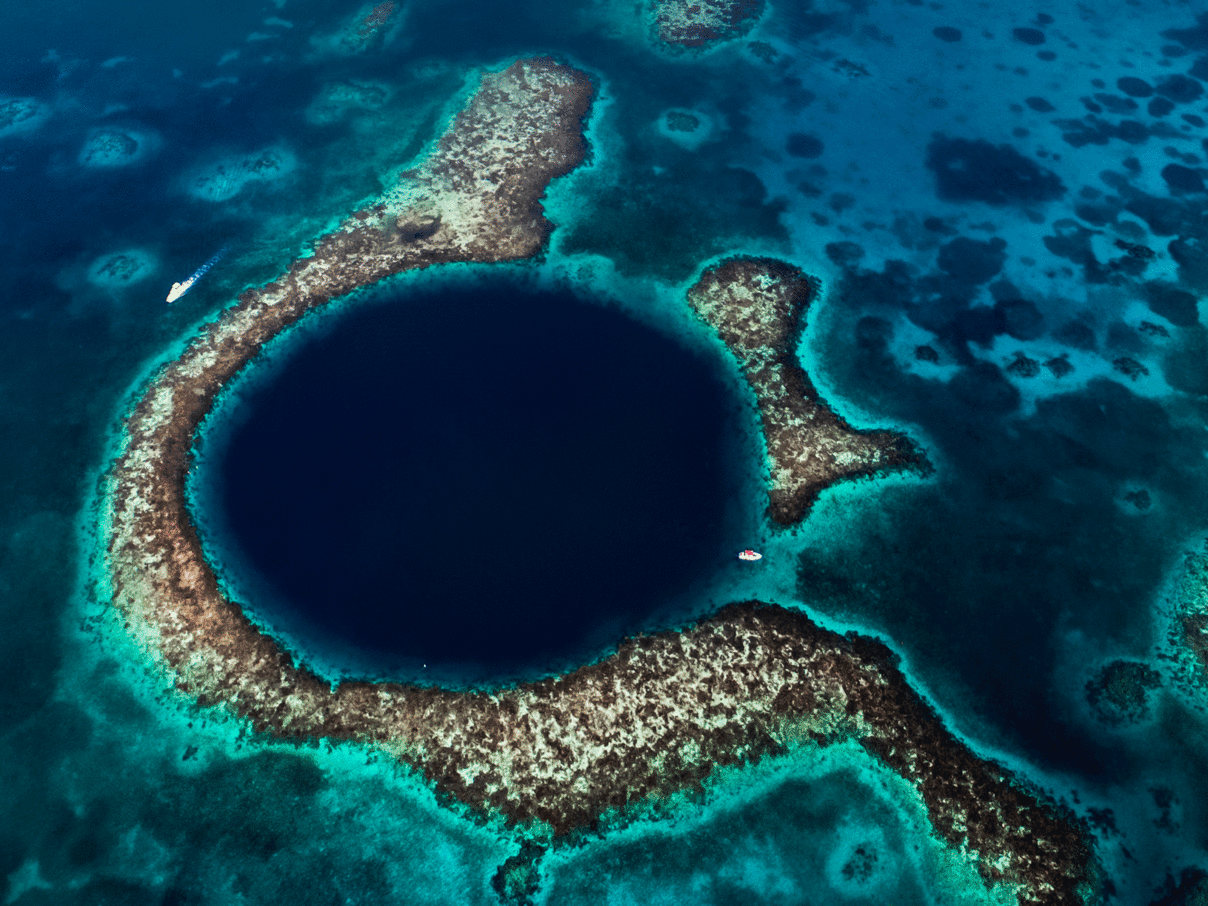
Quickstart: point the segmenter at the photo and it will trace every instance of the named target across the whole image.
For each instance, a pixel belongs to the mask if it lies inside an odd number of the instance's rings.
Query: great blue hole
[[[255,619],[281,631],[290,648],[346,666],[345,673],[392,673],[468,683],[533,676],[596,657],[631,632],[681,615],[672,606],[721,570],[731,569],[747,517],[740,486],[750,463],[738,424],[740,404],[723,373],[722,356],[693,349],[611,307],[587,301],[568,291],[538,291],[516,280],[495,278],[432,288],[399,287],[350,305],[285,343],[271,368],[253,364],[235,403],[219,407],[203,434],[203,458],[193,488],[208,551]]]

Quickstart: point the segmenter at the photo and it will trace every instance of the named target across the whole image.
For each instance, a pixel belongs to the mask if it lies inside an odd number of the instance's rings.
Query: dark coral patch
[[[1208,13],[1200,13],[1197,17],[1197,25],[1184,29],[1169,29],[1161,32],[1161,36],[1177,42],[1189,50],[1208,50]]]
[[[1085,321],[1075,320],[1067,323],[1057,331],[1056,338],[1061,342],[1073,348],[1088,351],[1094,350],[1097,346],[1097,341],[1094,330]]]
[[[818,137],[804,133],[793,133],[788,136],[786,143],[786,150],[791,156],[800,158],[813,159],[821,156],[824,149],[824,144]]]
[[[933,35],[942,41],[950,43],[959,42],[962,38],[962,33],[959,29],[949,26],[940,26],[933,29]]]
[[[942,246],[937,257],[937,263],[940,269],[958,282],[971,285],[979,285],[988,281],[1000,272],[1006,260],[1006,241],[996,237],[984,242],[960,236]]]
[[[1195,79],[1204,80],[1208,80],[1208,55],[1198,57],[1193,65],[1188,71],[1188,75]]]
[[[1008,144],[996,145],[980,139],[971,140],[938,136],[929,144],[926,164],[936,175],[938,197],[948,201],[980,201],[993,205],[1044,202],[1058,199],[1066,193],[1065,187],[1055,173],[1040,166]]]
[[[1118,89],[1124,94],[1133,98],[1145,98],[1154,95],[1154,88],[1147,82],[1142,79],[1131,76],[1126,76],[1117,80],[1116,85]]]
[[[1106,93],[1096,93],[1095,100],[1111,113],[1124,114],[1133,112],[1138,109],[1138,104],[1132,99]]]
[[[988,347],[993,340],[1001,332],[1001,321],[996,311],[988,305],[976,305],[958,312],[948,327],[948,331],[957,341],[975,344],[982,347]]]
[[[1033,96],[1025,99],[1025,104],[1033,110],[1042,113],[1053,112],[1056,108],[1048,101],[1041,97]]]
[[[920,345],[915,347],[915,356],[916,360],[923,361],[930,363],[938,363],[939,359],[938,353],[934,348],[929,345]]]
[[[1166,77],[1159,81],[1156,87],[1156,93],[1176,103],[1190,103],[1200,98],[1204,94],[1203,86],[1196,80],[1184,75],[1175,74]]]
[[[1151,100],[1147,106],[1147,111],[1151,116],[1160,117],[1167,115],[1174,109],[1175,104],[1167,98],[1161,97],[1156,97]]]
[[[865,255],[864,249],[855,242],[847,241],[828,243],[825,247],[825,251],[829,259],[838,266],[846,268],[851,267],[858,263]]]
[[[1025,44],[1035,46],[1044,44],[1046,40],[1044,33],[1038,29],[1029,27],[1021,27],[1013,29],[1012,33],[1015,39]]]
[[[1146,284],[1146,301],[1151,311],[1178,327],[1190,327],[1198,324],[1198,301],[1196,296],[1171,284],[1155,281]]]
[[[1095,716],[1106,725],[1116,727],[1135,723],[1146,718],[1149,713],[1149,690],[1157,688],[1161,685],[1160,674],[1141,662],[1129,661],[1115,661],[1105,666],[1086,684],[1085,693],[1087,702]]]
[[[1145,143],[1150,134],[1149,129],[1141,122],[1134,120],[1124,120],[1114,124],[1092,114],[1079,119],[1061,119],[1053,122],[1062,130],[1062,139],[1072,147],[1079,148],[1089,144],[1105,145],[1115,137],[1131,144]],[[1158,101],[1170,103],[1162,99],[1154,99],[1149,106]]]
[[[1201,170],[1172,163],[1162,169],[1161,174],[1172,195],[1178,195],[1190,193],[1201,193],[1205,191],[1205,185]]]
[[[1036,339],[1044,333],[1044,318],[1033,302],[1020,298],[998,300],[995,304],[994,308],[1004,332],[1013,338],[1021,341]]]

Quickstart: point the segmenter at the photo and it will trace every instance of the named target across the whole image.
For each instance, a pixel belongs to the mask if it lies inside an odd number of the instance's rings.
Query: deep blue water
[[[1208,865],[1205,700],[1172,633],[1169,600],[1186,553],[1201,547],[1207,513],[1208,335],[1199,301],[1208,290],[1203,180],[1208,169],[1208,24],[1192,4],[929,4],[832,0],[775,5],[752,35],[702,57],[662,54],[632,4],[399,2],[398,26],[379,47],[344,53],[337,37],[369,9],[309,0],[189,5],[112,0],[91,4],[9,4],[1,9],[0,98],[36,101],[45,115],[26,131],[0,132],[0,656],[8,683],[0,704],[0,880],[11,903],[494,903],[488,879],[516,843],[468,822],[360,753],[272,745],[178,701],[109,623],[88,585],[96,476],[115,449],[113,432],[147,372],[246,286],[272,278],[329,223],[375,193],[438,132],[474,66],[504,67],[516,53],[562,53],[598,80],[590,165],[551,187],[546,210],[558,227],[545,257],[518,270],[582,283],[585,293],[619,299],[686,341],[681,294],[707,259],[739,251],[778,255],[818,276],[825,287],[799,354],[827,399],[859,426],[895,425],[917,439],[937,467],[928,481],[863,481],[828,495],[796,533],[749,523],[766,501],[744,490],[744,539],[732,539],[719,512],[656,539],[685,546],[679,557],[635,561],[626,538],[615,570],[590,562],[581,569],[603,583],[666,567],[636,583],[649,597],[613,623],[582,607],[562,638],[592,639],[750,596],[806,609],[823,624],[874,631],[901,652],[910,676],[978,752],[1000,758],[1090,820],[1118,903],[1151,904]],[[977,885],[925,858],[926,835],[865,760],[812,754],[730,780],[698,813],[564,853],[545,876],[539,903],[974,902]],[[366,426],[382,422],[350,411],[351,427],[315,438],[318,419],[298,415],[299,443],[357,468],[308,468],[264,514],[298,506],[296,524],[332,558],[369,552],[362,538],[341,546],[340,526],[385,518],[384,505],[318,518],[317,496],[369,475]],[[437,553],[456,562],[411,576],[443,594],[459,579],[535,565],[502,549],[533,537],[582,553],[547,514],[515,533],[476,512],[451,521]],[[1142,662],[1161,675],[1144,720],[1118,727],[1094,715],[1086,687],[1106,661]],[[293,157],[292,173],[208,200],[187,191],[199,179],[272,147]],[[90,136],[112,128],[141,136],[147,155],[123,167],[89,168],[80,162]],[[401,283],[394,303],[352,303],[331,322],[334,338],[363,318],[424,314],[426,295]],[[422,519],[390,522],[394,544],[370,566],[410,567],[407,531],[431,532],[444,498]],[[145,255],[146,276],[126,287],[103,286],[88,274],[122,253]],[[383,105],[323,112],[331,92],[366,81],[386,90]],[[178,304],[164,305],[166,290],[226,245],[231,253]],[[854,887],[841,871],[850,852],[872,847],[882,867]],[[725,432],[687,419],[708,394],[647,429]],[[628,382],[638,356],[633,351],[593,369],[598,381]],[[484,353],[514,364],[521,337],[502,327]],[[739,570],[732,550],[758,542],[767,555],[758,570]],[[399,506],[416,499],[402,469],[386,475]],[[667,129],[672,108],[700,123],[691,135]],[[393,571],[343,570],[370,585],[390,582]],[[737,470],[758,471],[757,451],[739,444]],[[271,573],[289,580],[318,557],[309,555]],[[266,612],[290,598],[264,580]],[[473,364],[458,379],[488,384],[488,370]],[[634,453],[637,428],[607,439]],[[687,353],[660,338],[659,363]],[[285,392],[278,414],[315,396]],[[426,329],[450,333],[456,306]],[[331,377],[365,388],[352,365]],[[459,670],[485,670],[502,646]],[[569,578],[576,602],[598,591]],[[356,370],[400,362],[359,356]],[[509,513],[532,513],[529,493]],[[632,476],[610,486],[639,492]]]
[[[731,560],[745,539],[738,535],[742,466],[735,458],[737,426],[716,364],[619,311],[563,292],[538,291],[512,278],[489,277],[424,291],[397,288],[340,315],[336,323],[292,348],[264,385],[254,382],[228,416],[239,424],[208,458],[198,480],[220,502],[200,508],[221,526],[211,541],[249,566],[248,583],[278,589],[273,601],[252,604],[260,617],[306,627],[294,640],[305,649],[357,649],[369,665],[429,665],[432,673],[509,676],[582,662],[646,624],[654,613]]]

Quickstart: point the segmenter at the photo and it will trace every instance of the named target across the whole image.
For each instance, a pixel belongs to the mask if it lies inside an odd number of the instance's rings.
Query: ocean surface
[[[754,597],[804,610],[823,626],[875,634],[900,653],[910,680],[970,747],[1008,767],[1080,815],[1094,832],[1113,903],[1170,903],[1208,874],[1208,685],[1174,631],[1188,559],[1203,552],[1208,531],[1208,18],[1195,4],[824,1],[775,4],[748,34],[706,53],[669,53],[652,38],[649,11],[610,2],[402,2],[373,41],[356,38],[371,3],[221,0],[177,8],[147,1],[7,4],[0,10],[0,900],[5,904],[314,904],[407,902],[427,905],[498,902],[489,880],[518,844],[437,801],[424,784],[360,750],[287,745],[190,705],[105,623],[103,595],[97,594],[96,482],[115,452],[121,416],[151,372],[240,292],[273,277],[310,242],[419,157],[486,69],[553,53],[589,73],[599,87],[581,169],[557,181],[545,198],[554,238],[540,261],[396,279],[304,323],[272,345],[207,424],[192,495],[209,547],[231,587],[257,592],[262,619],[299,651],[335,669],[367,655],[341,614],[309,612],[285,584],[307,567],[335,567],[306,584],[339,583],[368,548],[340,528],[390,522],[389,549],[433,544],[438,562],[410,561],[425,604],[388,616],[402,634],[449,603],[431,604],[461,579],[460,601],[497,611],[483,598],[495,571],[519,569],[513,545],[528,539],[625,562],[616,571],[596,559],[508,599],[511,607],[549,594],[569,600],[551,617],[551,597],[507,643],[482,636],[350,666],[467,681],[560,668],[597,655],[632,626],[663,626]],[[1010,901],[929,840],[917,803],[854,752],[769,760],[724,774],[704,803],[549,855],[537,903],[977,903]],[[935,468],[929,475],[844,483],[824,495],[804,524],[778,531],[763,520],[762,462],[752,402],[734,365],[683,302],[702,267],[728,254],[775,255],[821,279],[799,355],[823,396],[856,427],[894,427],[918,441]],[[407,445],[451,409],[424,398],[401,411],[420,366],[470,410],[476,382],[515,394],[510,476],[550,429],[539,417],[591,396],[601,415],[567,428],[597,457],[561,484],[625,465],[570,517],[536,470],[486,508],[456,514],[429,500],[430,527],[390,519],[369,493],[337,491],[376,473],[383,481],[467,450],[400,449],[396,470],[375,444]],[[291,443],[300,452],[276,488],[240,469]],[[664,479],[683,446],[704,446],[684,489]],[[225,247],[227,255],[169,307],[166,292]],[[640,586],[614,611],[593,576]],[[460,343],[479,344],[443,382],[431,373]],[[372,597],[390,580],[378,557],[358,571]],[[623,406],[626,382],[658,383],[658,397]],[[564,368],[583,384],[546,387],[538,366]],[[607,528],[595,546],[554,528]],[[297,508],[258,554],[277,508]],[[240,541],[240,503],[264,521]],[[659,535],[675,560],[640,561]],[[753,569],[730,558],[746,546],[765,554]],[[236,482],[278,495],[256,505]],[[406,359],[389,342],[422,342]]]

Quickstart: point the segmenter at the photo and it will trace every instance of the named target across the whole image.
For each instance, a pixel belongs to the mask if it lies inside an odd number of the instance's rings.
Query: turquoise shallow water
[[[1202,251],[1208,27],[1189,6],[1155,10],[1127,3],[949,6],[826,1],[770,10],[751,35],[701,57],[661,53],[629,4],[401,4],[382,42],[360,52],[341,37],[369,8],[302,2],[207,4],[180,12],[118,1],[2,10],[0,23],[13,49],[0,64],[0,301],[4,426],[0,434],[0,657],[9,682],[1,707],[0,874],[8,903],[493,903],[489,878],[516,843],[439,805],[423,786],[359,752],[278,746],[180,702],[105,623],[89,591],[93,494],[121,412],[150,368],[246,285],[270,278],[331,221],[377,191],[440,129],[474,66],[502,66],[520,53],[559,52],[599,80],[590,164],[550,188],[546,210],[559,226],[547,256],[521,271],[543,286],[583,285],[688,345],[712,349],[686,315],[681,293],[707,259],[733,252],[780,255],[824,281],[799,354],[825,396],[855,425],[900,427],[921,443],[937,468],[932,478],[858,482],[830,492],[796,533],[755,525],[733,546],[765,550],[760,569],[712,573],[670,605],[682,613],[752,596],[806,609],[826,626],[877,632],[902,654],[910,676],[969,744],[1031,778],[1090,822],[1118,902],[1146,904],[1208,867],[1203,694],[1179,684],[1168,597],[1183,557],[1204,535],[1207,342],[1199,301],[1208,284]],[[644,824],[549,859],[539,899],[546,902],[962,902],[982,895],[969,876],[929,847],[909,797],[849,752],[819,761],[808,751],[720,779],[707,804],[664,823]],[[1087,684],[1118,659],[1148,664],[1161,679],[1132,721],[1108,721],[1088,703]],[[178,303],[165,305],[166,291],[225,246],[231,252]]]

